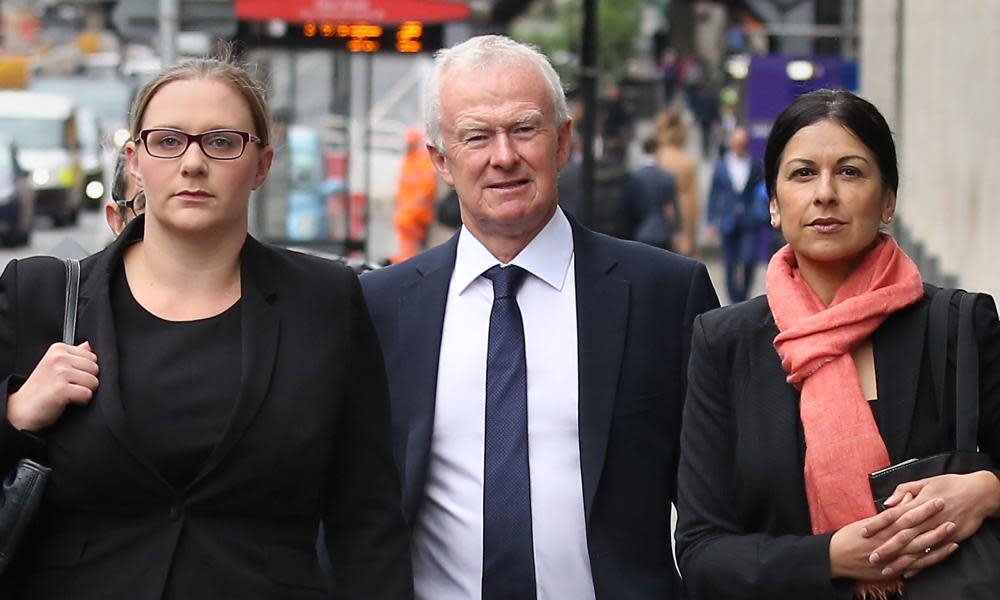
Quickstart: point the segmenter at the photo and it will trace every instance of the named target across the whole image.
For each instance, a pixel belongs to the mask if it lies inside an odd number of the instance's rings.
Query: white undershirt
[[[736,193],[742,193],[746,186],[749,177],[751,165],[751,159],[749,155],[739,157],[730,152],[725,155],[725,162],[732,187]]]
[[[574,265],[572,230],[560,208],[547,225],[512,262],[530,272],[517,295],[524,326],[527,367],[528,441],[533,539],[538,600],[594,600],[594,593],[586,537],[578,431],[578,369]],[[417,600],[480,600],[482,583],[485,387],[489,318],[493,300],[492,282],[480,274],[499,262],[464,226],[460,233],[443,326],[430,461],[423,501],[414,528],[412,556]]]

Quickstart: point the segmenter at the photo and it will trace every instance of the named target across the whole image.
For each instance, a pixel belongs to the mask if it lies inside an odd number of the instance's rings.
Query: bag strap
[[[946,385],[949,321],[951,300],[958,290],[952,289],[939,289],[932,298],[928,318],[928,350],[930,358],[931,374],[934,395],[936,399],[939,429],[939,439],[946,439],[948,435],[948,427],[949,419],[945,418],[946,397],[945,393]]]
[[[958,324],[958,332],[956,358],[956,450],[974,452],[978,450],[979,404],[979,353],[975,330],[975,305],[978,294],[972,293],[963,293],[961,297]]]
[[[75,345],[75,339],[77,316],[77,309],[79,293],[80,271],[80,265],[78,260],[74,259],[64,259],[66,271],[66,287],[63,332],[63,343],[71,345]]]

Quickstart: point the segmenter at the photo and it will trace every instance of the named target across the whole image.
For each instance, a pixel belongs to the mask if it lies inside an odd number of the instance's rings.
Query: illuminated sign
[[[274,35],[265,22],[250,22],[244,21],[239,24],[238,39],[252,47],[276,46],[280,47],[341,49],[354,53],[392,52],[405,53],[433,52],[443,47],[443,29],[441,24],[427,24],[417,21],[408,21],[398,25],[382,25],[367,23],[349,23],[329,21],[309,21],[299,25],[289,24],[282,28],[280,35]]]

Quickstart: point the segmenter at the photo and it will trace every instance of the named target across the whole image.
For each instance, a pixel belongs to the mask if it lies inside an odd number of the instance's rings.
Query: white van
[[[17,160],[21,167],[29,172],[32,185],[36,191],[35,202],[36,213],[51,217],[54,225],[61,226],[76,222],[81,202],[83,179],[80,163],[75,106],[71,100],[61,96],[22,91],[0,91],[0,132],[13,139],[17,149]]]

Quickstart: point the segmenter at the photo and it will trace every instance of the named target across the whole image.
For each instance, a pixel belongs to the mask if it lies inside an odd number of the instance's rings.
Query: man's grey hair
[[[543,77],[548,87],[557,126],[563,126],[569,119],[569,112],[561,80],[545,55],[532,45],[518,42],[502,35],[485,35],[472,38],[450,48],[439,50],[434,57],[434,65],[425,88],[423,107],[428,139],[439,152],[443,152],[444,145],[441,127],[440,92],[443,78],[451,69],[481,69],[498,66],[507,67],[517,67],[526,62],[535,66]]]

